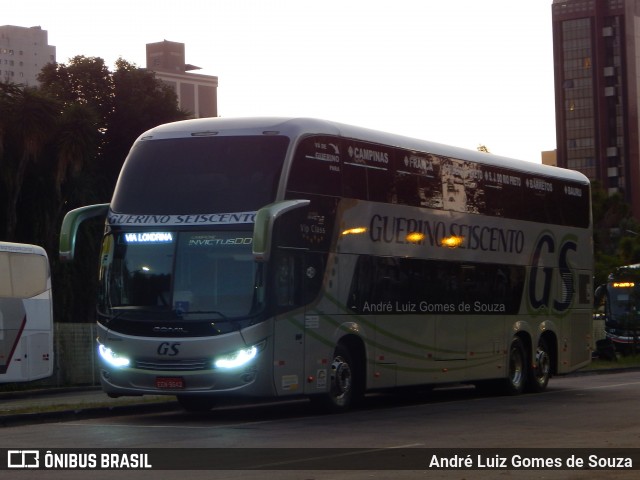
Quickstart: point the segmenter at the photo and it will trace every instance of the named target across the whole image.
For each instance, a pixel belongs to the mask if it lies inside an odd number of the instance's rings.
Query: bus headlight
[[[104,345],[100,344],[99,347],[99,352],[102,359],[111,366],[120,368],[128,366],[130,364],[130,360],[126,357],[121,356],[109,348]]]
[[[222,369],[231,369],[240,367],[247,364],[255,358],[264,345],[264,341],[262,343],[246,348],[218,357],[214,361],[214,367]]]

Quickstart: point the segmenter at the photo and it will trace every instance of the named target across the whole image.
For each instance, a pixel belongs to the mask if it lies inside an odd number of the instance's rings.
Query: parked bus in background
[[[414,385],[462,382],[499,385],[509,393],[545,390],[551,375],[572,371],[590,362],[592,321],[592,248],[589,181],[579,173],[340,124],[312,119],[194,119],[160,126],[140,135],[125,161],[111,203],[78,208],[68,213],[61,229],[61,258],[72,259],[77,225],[88,217],[107,215],[99,267],[98,342],[102,388],[110,395],[173,394],[187,410],[207,410],[223,395],[283,397],[303,395],[335,412],[346,409],[368,391]]]
[[[53,322],[50,267],[47,255],[44,249],[34,245],[0,242],[0,383],[31,381],[51,376],[53,372]]]
[[[619,267],[609,275],[607,283],[600,286],[596,289],[596,306],[604,306],[605,337],[612,342],[616,351],[625,354],[640,352],[640,264],[634,264]]]

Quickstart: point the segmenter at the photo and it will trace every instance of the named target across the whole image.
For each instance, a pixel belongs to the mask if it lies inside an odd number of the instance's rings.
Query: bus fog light
[[[127,358],[119,355],[109,348],[104,345],[99,345],[99,352],[101,357],[105,362],[114,367],[119,367],[119,368],[128,366],[130,364],[130,360]]]

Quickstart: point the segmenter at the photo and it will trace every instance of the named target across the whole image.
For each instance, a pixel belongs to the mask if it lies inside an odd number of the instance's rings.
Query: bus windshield
[[[246,136],[218,137],[214,136],[147,140],[137,142],[126,160],[116,187],[111,205],[112,211],[129,214],[204,214],[227,212],[254,211],[274,201],[278,182],[289,139],[283,136]]]
[[[212,232],[208,231],[182,232],[171,231],[143,232],[136,231],[111,234],[104,239],[99,292],[99,310],[102,315],[111,316],[132,313],[152,312],[154,316],[164,312],[167,319],[202,320],[203,316],[218,319],[237,318],[255,314],[263,306],[258,269],[251,252],[252,238],[249,231],[234,231]]]
[[[640,315],[640,293],[638,290],[640,286],[636,287],[633,282],[611,282],[608,288],[608,306],[611,314],[615,317],[625,317],[630,314],[634,316]]]

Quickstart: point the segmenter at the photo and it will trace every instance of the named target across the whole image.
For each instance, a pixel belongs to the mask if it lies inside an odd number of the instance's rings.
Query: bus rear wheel
[[[531,393],[539,393],[545,390],[551,376],[551,358],[548,346],[545,340],[541,338],[536,349],[535,362],[529,373],[527,388]]]
[[[517,337],[514,337],[509,349],[508,362],[508,375],[504,382],[504,392],[509,395],[518,395],[524,392],[528,377],[527,357],[525,348],[521,339]]]

